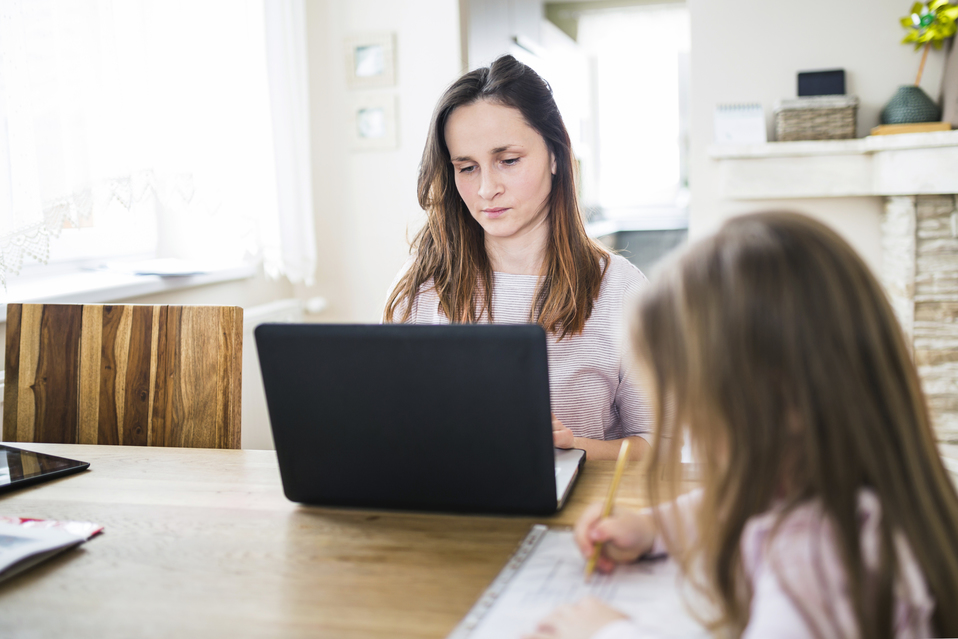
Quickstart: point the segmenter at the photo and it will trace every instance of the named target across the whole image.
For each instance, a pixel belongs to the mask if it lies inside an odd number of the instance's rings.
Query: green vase
[[[941,111],[938,105],[919,87],[915,85],[899,86],[896,93],[883,109],[880,116],[881,124],[898,124],[932,122],[938,122],[941,117]]]

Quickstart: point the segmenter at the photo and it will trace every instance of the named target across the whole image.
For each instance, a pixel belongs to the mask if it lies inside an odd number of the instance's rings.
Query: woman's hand
[[[592,597],[588,597],[576,603],[560,607],[555,610],[547,617],[540,621],[535,631],[531,634],[526,635],[524,639],[588,639],[606,625],[615,621],[628,618],[627,616]]]
[[[597,543],[603,542],[602,555],[597,558],[596,567],[602,573],[609,573],[617,563],[632,563],[651,550],[655,535],[655,525],[651,515],[647,513],[628,513],[603,519],[601,515],[602,503],[594,503],[586,510],[574,526],[574,539],[581,553],[587,558],[591,556]]]
[[[568,428],[564,426],[560,420],[552,413],[552,423],[554,444],[555,448],[568,449],[574,448],[575,445],[573,432]]]

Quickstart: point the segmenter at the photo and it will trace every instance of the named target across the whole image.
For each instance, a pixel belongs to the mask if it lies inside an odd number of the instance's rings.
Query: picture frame
[[[347,86],[352,89],[392,87],[396,84],[396,60],[395,35],[389,32],[363,34],[352,36],[345,40],[347,73]]]
[[[366,94],[353,99],[351,105],[350,121],[352,133],[352,148],[357,151],[376,150],[392,150],[398,148],[397,103],[397,97],[392,94]]]

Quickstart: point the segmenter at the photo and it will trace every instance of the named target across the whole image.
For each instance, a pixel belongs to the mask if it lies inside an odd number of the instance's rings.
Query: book
[[[949,122],[926,122],[924,123],[898,124],[879,125],[871,129],[870,134],[874,136],[877,135],[888,135],[910,133],[946,131],[950,131],[952,127]]]
[[[571,530],[550,529],[540,524],[532,528],[510,560],[447,639],[517,639],[534,630],[538,622],[560,605],[572,603],[590,595],[631,616],[643,635],[694,639],[709,637],[707,630],[688,613],[686,602],[702,606],[692,591],[685,589],[677,564],[665,558],[652,559],[618,567],[610,574],[596,574],[587,584],[584,578],[585,561],[576,547]]]
[[[0,517],[0,582],[18,574],[64,550],[75,546],[86,541],[103,530],[102,526],[89,522],[43,520],[15,517]]]

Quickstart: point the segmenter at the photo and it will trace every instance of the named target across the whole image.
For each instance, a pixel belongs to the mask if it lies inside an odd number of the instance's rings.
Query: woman
[[[641,272],[620,256],[612,255],[586,235],[577,204],[571,142],[547,83],[532,70],[508,55],[490,65],[465,74],[445,92],[435,110],[421,163],[418,187],[419,200],[428,217],[425,225],[412,242],[412,257],[398,278],[385,307],[384,320],[427,324],[458,322],[538,323],[547,331],[555,445],[585,449],[589,459],[614,459],[623,438],[633,438],[636,459],[647,449],[650,417],[645,402],[628,378],[621,336],[623,302],[647,282]]]

